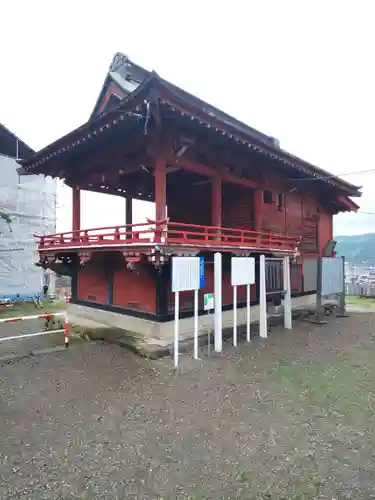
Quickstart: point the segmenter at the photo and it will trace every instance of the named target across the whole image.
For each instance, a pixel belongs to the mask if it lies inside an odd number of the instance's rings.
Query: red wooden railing
[[[166,221],[149,221],[145,223],[120,226],[106,227],[47,235],[34,235],[38,240],[39,249],[67,248],[72,247],[106,246],[130,244],[137,244],[144,245],[157,243],[215,247],[240,247],[260,249],[276,249],[292,252],[296,250],[298,243],[296,238],[278,234],[239,229],[210,226],[196,225]]]

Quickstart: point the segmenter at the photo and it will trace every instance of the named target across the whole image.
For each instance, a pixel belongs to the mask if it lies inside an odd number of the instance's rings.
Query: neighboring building
[[[359,188],[326,172],[282,150],[276,140],[238,121],[159,77],[155,72],[150,73],[118,54],[114,59],[90,121],[21,163],[25,174],[40,174],[63,178],[73,189],[73,233],[47,236],[39,240],[40,264],[72,275],[72,302],[81,306],[123,313],[123,326],[139,332],[145,327],[136,318],[146,318],[154,322],[166,322],[173,318],[173,298],[170,287],[170,268],[172,255],[204,255],[207,264],[205,270],[205,289],[200,291],[199,301],[202,308],[203,293],[213,292],[213,251],[223,252],[223,308],[231,309],[233,297],[230,282],[230,255],[253,255],[258,260],[260,254],[293,256],[292,283],[295,295],[305,293],[302,271],[304,259],[333,253],[332,221],[334,213],[358,209],[350,196],[360,196]],[[80,189],[112,194],[126,198],[126,227],[86,230],[80,226]],[[155,201],[156,220],[132,226],[132,199]],[[185,292],[180,297],[181,308],[189,316],[193,303],[192,293]],[[259,291],[255,285],[252,289],[252,299],[256,300]],[[239,302],[245,301],[244,290],[239,290]]]
[[[28,158],[35,152],[4,126],[0,124],[0,170],[1,174],[0,191],[0,299],[9,298],[38,296],[42,293],[43,285],[43,269],[35,266],[37,251],[34,234],[43,234],[55,231],[56,223],[56,180],[39,175],[25,176],[20,177],[17,171],[18,167],[16,160],[20,158]]]

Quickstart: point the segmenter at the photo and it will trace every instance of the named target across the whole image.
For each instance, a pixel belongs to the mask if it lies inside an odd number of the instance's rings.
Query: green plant
[[[9,214],[3,211],[5,210],[1,209],[0,210],[0,219],[2,220],[9,225],[11,224],[11,218]]]

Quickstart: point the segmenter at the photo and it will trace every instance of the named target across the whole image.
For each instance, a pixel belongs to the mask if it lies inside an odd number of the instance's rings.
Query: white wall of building
[[[0,155],[0,209],[8,215],[11,220],[10,224],[0,218],[0,297],[29,296],[40,294],[43,286],[43,271],[34,265],[38,260],[36,241],[33,234],[43,234],[54,233],[56,229],[56,180],[37,175],[27,176],[19,176],[17,172],[18,165],[15,159]]]

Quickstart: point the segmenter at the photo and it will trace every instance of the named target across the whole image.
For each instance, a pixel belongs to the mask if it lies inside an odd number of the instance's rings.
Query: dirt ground
[[[353,315],[348,319],[329,319],[327,325],[318,328],[306,323],[297,323],[292,333],[275,328],[269,340],[253,339],[250,346],[242,342],[236,350],[226,342],[223,355],[194,363],[189,352],[181,356],[181,373],[175,374],[171,369],[173,360],[166,358],[156,361],[142,359],[116,346],[82,342],[64,351],[0,365],[0,499],[7,499],[236,499],[375,499],[375,377],[374,314]]]

